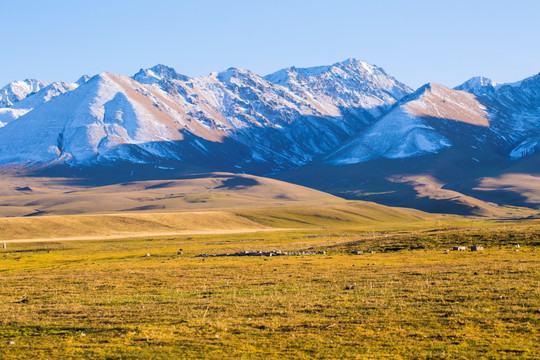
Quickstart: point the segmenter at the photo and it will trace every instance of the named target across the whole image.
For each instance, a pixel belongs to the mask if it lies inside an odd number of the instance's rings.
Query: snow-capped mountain
[[[387,205],[413,207],[422,210],[449,213],[507,216],[512,214],[497,206],[506,205],[540,208],[540,74],[512,84],[499,84],[485,78],[475,77],[453,90],[435,83],[424,85],[412,94],[405,96],[369,126],[325,156],[301,168],[287,171],[277,175],[280,179],[315,188],[348,198],[373,201]]]
[[[313,187],[349,198],[375,201],[390,205],[411,206],[430,211],[483,214],[499,213],[492,203],[510,203],[517,206],[540,206],[537,199],[540,149],[540,74],[511,84],[497,83],[483,77],[472,78],[454,89],[430,82],[414,91],[379,68],[362,61],[350,59],[333,65],[308,68],[287,68],[263,77],[244,69],[233,68],[199,77],[188,77],[163,64],[141,70],[131,77],[107,73],[82,77],[74,83],[47,83],[31,80],[11,83],[0,91],[0,166],[62,175],[107,173],[113,163],[130,177],[134,169],[158,174],[197,171],[227,171],[257,174],[275,174],[285,180]],[[500,200],[500,194],[511,200]]]
[[[158,162],[162,161],[227,163],[238,170],[272,172],[307,163],[315,156],[326,153],[363,128],[380,112],[386,109],[411,90],[382,71],[363,62],[350,60],[328,67],[301,71],[316,74],[314,78],[307,77],[308,84],[301,85],[302,91],[270,81],[247,70],[233,68],[207,76],[192,78],[179,74],[174,69],[161,65],[140,71],[131,78],[105,73],[70,84],[54,83],[15,105],[0,110],[0,120],[7,125],[0,130],[0,163],[89,165],[116,161],[139,162]],[[331,84],[339,80],[343,85]]]
[[[344,144],[327,157],[327,162],[334,164],[351,164],[368,161],[375,158],[387,158],[392,159],[407,158],[429,153],[435,153],[441,149],[451,147],[456,136],[455,130],[463,124],[472,125],[476,127],[489,127],[489,122],[487,116],[486,108],[476,100],[474,95],[461,91],[453,90],[438,84],[428,84],[423,86],[414,93],[404,98],[375,123]]]
[[[186,76],[182,75],[178,73],[173,69],[164,65],[160,64],[148,69],[142,69],[136,74],[133,77],[135,80],[143,84],[152,84],[174,80],[186,81],[190,79]]]
[[[331,115],[341,115],[344,109],[360,118],[367,124],[386,110],[389,103],[393,103],[413,91],[410,88],[385,73],[383,69],[355,59],[348,60],[329,66],[322,66],[310,68],[297,68],[293,67],[280,70],[265,77],[269,81],[286,87],[296,94],[306,99],[313,99],[324,106]]]
[[[40,81],[33,79],[28,79],[21,81],[15,81],[10,83],[4,87],[0,89],[0,108],[8,107],[21,100],[25,98],[30,94],[38,91],[44,87],[48,85],[48,83]]]
[[[479,101],[488,107],[491,121],[491,130],[493,137],[504,144],[500,149],[509,154],[510,158],[514,160],[530,155],[540,150],[540,73],[518,82],[507,84],[495,84],[490,79],[477,86],[470,86],[479,78],[474,78],[455,88],[462,89],[476,95]]]
[[[28,94],[25,97],[8,107],[0,108],[0,127],[4,126],[8,123],[24,115],[39,106],[57,96],[72,90],[79,86],[77,83],[70,83],[54,82],[42,88],[36,92]]]
[[[454,88],[456,90],[466,91],[467,92],[478,95],[485,95],[494,91],[500,84],[497,83],[488,78],[481,76],[477,76],[468,80],[462,84]]]
[[[469,158],[478,162],[492,153],[515,159],[534,153],[540,146],[539,75],[513,84],[499,84],[482,77],[472,78],[455,89],[428,83],[414,92],[378,67],[353,59],[331,65],[308,68],[287,68],[263,77],[244,69],[232,68],[205,76],[191,78],[163,65],[141,70],[131,78],[104,72],[93,77],[84,76],[72,84],[57,82],[49,84],[32,80],[12,83],[2,90],[11,97],[0,112],[0,164],[89,166],[113,162],[154,163],[166,162],[226,165],[227,169],[259,173],[274,173],[306,164],[325,155],[327,164],[342,165],[364,162],[379,158],[400,159],[438,153],[447,149],[470,149],[465,152]]]
[[[146,108],[134,106],[127,99],[127,93],[132,90],[137,97],[137,88],[133,89],[130,82],[137,83],[131,79],[105,73],[94,77],[77,88],[52,99],[5,126],[0,134],[3,140],[0,146],[0,161],[12,163],[29,162],[52,163],[77,159],[81,163],[92,159],[99,155],[99,149],[112,149],[119,152],[119,145],[130,139],[133,143],[154,141],[154,134],[164,140],[176,140],[166,130],[165,124],[153,121],[152,113]],[[146,100],[144,95],[138,96]]]
[[[327,162],[333,164],[351,164],[363,162],[378,158],[396,159],[414,157],[424,154],[437,153],[447,148],[472,149],[463,155],[478,162],[493,151],[504,154],[507,158],[515,160],[540,150],[540,74],[511,84],[500,84],[483,77],[474,77],[454,89],[436,84],[425,85],[412,94],[403,98],[373,124],[342,145],[327,156]]]

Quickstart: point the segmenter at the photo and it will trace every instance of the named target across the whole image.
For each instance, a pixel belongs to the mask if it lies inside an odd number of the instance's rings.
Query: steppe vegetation
[[[235,211],[230,231],[246,229],[246,223],[233,223],[239,218],[248,223],[252,232],[147,236],[105,237],[91,234],[84,240],[55,240],[57,234],[47,241],[6,242],[7,249],[0,249],[0,359],[76,358],[117,359],[223,358],[266,359],[291,358],[498,358],[540,358],[540,224],[538,220],[502,221],[441,216],[420,216],[419,212],[379,215],[382,220],[369,219],[369,211],[360,204],[340,204],[324,208],[245,209]],[[194,257],[204,253],[222,254],[249,250],[326,251],[326,255],[255,257]],[[470,245],[484,245],[484,252],[470,252]],[[468,251],[451,251],[454,245],[467,245]]]

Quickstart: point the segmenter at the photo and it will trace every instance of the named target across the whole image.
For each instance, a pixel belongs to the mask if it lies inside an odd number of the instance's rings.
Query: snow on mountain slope
[[[154,141],[170,141],[182,138],[181,134],[172,127],[173,117],[167,117],[154,107],[151,97],[147,96],[147,90],[140,84],[131,79],[111,74],[103,73],[96,76],[76,89],[54,98],[7,125],[0,132],[0,162],[52,162],[63,160],[69,163],[79,163],[117,155],[120,144],[143,144]],[[145,151],[153,152],[148,144]]]
[[[373,117],[365,114],[367,109],[358,107],[366,104],[353,103],[337,106],[330,104],[329,97],[317,99],[305,90],[302,97],[289,88],[263,78],[247,70],[232,68],[225,71],[195,78],[187,78],[164,66],[159,65],[153,68],[139,71],[134,77],[137,81],[157,87],[172,97],[183,108],[187,118],[210,128],[223,131],[231,138],[250,147],[251,155],[242,162],[259,162],[273,164],[279,168],[302,165],[311,160],[314,156],[328,151],[353,134],[362,129]],[[352,63],[340,69],[340,76],[347,79],[347,92],[359,94],[367,87],[373,92],[385,93],[386,97],[378,100],[377,104],[387,108],[396,101],[394,97],[388,96],[385,88],[381,91],[383,80],[376,82],[374,77],[352,76],[358,71]],[[400,95],[399,91],[387,84],[386,87]],[[304,70],[313,73],[318,73],[314,70]],[[327,69],[332,67],[320,67],[319,69]],[[378,76],[383,76],[380,70]],[[314,85],[316,79],[311,79]]]
[[[239,162],[256,160],[271,162],[281,157],[282,162],[290,163],[295,160],[281,153],[287,150],[279,147],[271,138],[266,139],[266,143],[254,141],[259,132],[282,129],[278,122],[285,121],[290,121],[298,111],[295,104],[290,102],[276,94],[271,84],[254,74],[246,70],[230,69],[224,72],[212,74],[208,76],[190,79],[175,73],[173,69],[168,69],[160,66],[147,70],[141,70],[134,78],[149,84],[172,98],[175,104],[182,108],[183,116],[188,122],[187,130],[196,130],[192,127],[197,124],[201,128],[211,132],[218,132],[230,138],[251,145],[253,154],[252,158],[240,159]],[[269,148],[275,148],[272,152]]]
[[[27,113],[31,109],[22,109],[4,108],[0,108],[0,128],[4,126],[8,123],[22,116]]]
[[[0,108],[10,107],[15,103],[25,98],[30,94],[38,91],[44,87],[48,85],[48,83],[40,81],[33,79],[28,79],[21,81],[15,81],[10,83],[4,87],[0,89]]]
[[[73,90],[79,86],[75,83],[54,82],[35,93],[30,95],[24,99],[14,104],[11,108],[18,109],[31,109],[51,100],[53,98],[62,94]]]
[[[139,71],[134,78],[159,89],[173,98],[175,103],[182,107],[186,118],[193,124],[199,124],[213,131],[222,131],[230,138],[250,147],[252,153],[244,159],[239,159],[239,167],[251,162],[266,163],[278,168],[300,165],[310,161],[314,155],[326,152],[360,129],[362,125],[353,116],[345,117],[341,116],[335,117],[317,102],[310,99],[303,99],[286,88],[272,83],[247,70],[233,68],[206,76],[189,79],[176,73],[173,69],[158,66],[151,69]]]
[[[80,77],[75,83],[77,85],[81,85],[85,83],[92,78],[88,75],[84,75]]]
[[[456,90],[465,91],[477,95],[484,95],[489,93],[495,91],[495,89],[499,84],[495,82],[488,78],[480,76],[471,78],[462,84],[454,88]]]
[[[511,83],[501,83],[495,82],[488,78],[480,76],[473,77],[462,84],[453,89],[458,90],[469,92],[478,96],[485,96],[499,89],[504,86],[515,87],[519,87],[523,82],[519,81]]]
[[[502,87],[497,91],[497,95],[501,96],[504,100],[500,101],[506,106],[506,112],[510,113],[509,117],[511,120],[497,125],[501,130],[500,135],[504,136],[504,133],[512,135],[512,139],[518,139],[515,143],[511,144],[512,148],[510,152],[510,157],[515,160],[531,155],[540,151],[540,73],[535,76],[531,77],[519,82],[519,86],[513,85]]]
[[[143,84],[129,78],[107,73],[100,74],[73,90],[42,104],[9,124],[0,131],[0,161],[6,163],[50,163],[65,162],[73,165],[109,161],[130,161],[135,162],[168,159],[183,161],[189,158],[199,159],[204,156],[218,160],[229,154],[231,163],[237,162],[238,166],[255,161],[289,166],[296,161],[305,161],[309,157],[303,151],[325,151],[338,143],[338,139],[321,149],[325,137],[332,136],[323,132],[320,137],[322,141],[313,145],[313,139],[305,146],[300,143],[306,133],[283,135],[285,126],[300,112],[294,103],[284,100],[267,88],[276,86],[249,72],[244,71],[239,73],[221,73],[185,82],[186,77],[170,76]],[[263,136],[259,133],[269,130],[273,136]],[[256,111],[259,107],[268,117]],[[314,133],[317,128],[306,126]],[[245,151],[249,144],[251,151]]]
[[[489,107],[492,136],[504,145],[501,150],[508,152],[511,159],[516,160],[522,157],[530,155],[540,150],[540,73],[524,80],[508,84],[499,84],[489,81],[485,81],[483,86],[471,86],[477,78],[472,79],[457,87],[469,92],[478,96],[478,100]]]
[[[360,136],[355,138],[343,145],[328,157],[330,163],[337,165],[351,164],[363,162],[380,157],[389,158],[393,159],[411,157],[427,153],[435,152],[441,148],[451,146],[449,140],[439,134],[431,127],[419,118],[414,116],[401,108],[397,108],[385,116]]]
[[[413,94],[404,98],[385,115],[374,124],[356,136],[325,158],[328,163],[339,165],[359,163],[378,158],[387,158],[392,159],[407,158],[429,153],[435,153],[444,148],[451,147],[453,143],[452,138],[460,138],[465,135],[459,133],[461,124],[466,124],[485,128],[489,127],[488,115],[485,107],[476,100],[474,95],[461,91],[453,90],[438,84],[426,84]]]
[[[9,107],[5,108],[0,108],[0,127],[1,127],[27,113],[36,107],[48,101],[57,96],[75,89],[78,85],[75,83],[71,84],[59,82],[55,82],[44,87],[40,90],[27,96]]]
[[[189,78],[185,76],[178,73],[173,69],[164,65],[159,64],[149,69],[142,69],[136,74],[133,77],[135,80],[143,84],[150,84],[159,83],[160,81],[175,80],[187,81]]]
[[[540,132],[536,131],[535,133],[531,134],[531,136],[527,137],[518,144],[511,150],[510,154],[510,158],[514,160],[520,159],[520,158],[528,156],[540,151]]]
[[[269,173],[308,163],[315,156],[328,152],[373,121],[375,115],[388,108],[411,90],[379,69],[364,62],[348,60],[331,66],[295,70],[295,82],[274,83],[247,70],[233,68],[201,77],[189,78],[164,65],[141,70],[131,79],[112,74],[103,73],[90,79],[83,77],[74,84],[54,83],[5,109],[0,109],[0,121],[7,125],[0,129],[0,163],[64,163],[75,165],[114,161],[158,161],[163,158],[178,161],[220,161],[228,157],[228,161],[238,169],[263,168]]]
[[[366,124],[372,121],[374,117],[381,115],[389,106],[413,91],[410,88],[385,73],[383,69],[355,59],[349,59],[330,66],[322,66],[310,68],[297,68],[293,67],[280,70],[265,77],[269,81],[286,87],[301,97],[314,100],[321,104],[331,115],[336,116],[342,115],[344,111],[354,113],[363,118]]]
[[[325,161],[335,164],[359,163],[378,158],[404,158],[439,152],[443,148],[475,149],[477,153],[495,151],[516,159],[537,151],[540,143],[540,79],[538,75],[514,84],[499,84],[481,77],[471,79],[459,87],[465,91],[453,90],[437,84],[428,84],[411,94],[411,90],[377,67],[359,60],[348,60],[329,66],[284,69],[263,78],[247,70],[234,68],[191,79],[162,64],[141,70],[131,78],[105,73],[90,78],[84,76],[74,84],[52,83],[33,93],[20,92],[22,98],[0,112],[0,139],[0,163],[91,165],[97,163],[120,161],[158,163],[162,161],[225,164],[242,172],[273,173],[308,163],[318,156],[332,152]]]
[[[278,85],[272,83],[246,70],[236,69],[229,70],[203,78],[194,81],[196,88],[200,89],[203,98],[217,101],[217,109],[224,117],[226,122],[235,128],[235,132],[231,135],[243,142],[255,146],[262,158],[275,157],[276,153],[281,153],[281,161],[298,165],[310,160],[313,155],[326,152],[353,133],[360,130],[353,117],[346,119],[340,116],[334,117],[318,103],[305,99]],[[211,94],[206,91],[211,90]]]

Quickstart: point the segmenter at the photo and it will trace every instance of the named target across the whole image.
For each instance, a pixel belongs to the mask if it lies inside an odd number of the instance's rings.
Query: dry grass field
[[[167,212],[246,208],[268,206],[306,205],[313,206],[328,203],[344,202],[340,198],[316,190],[272,179],[248,175],[224,173],[205,174],[188,176],[177,179],[155,180],[145,180],[107,183],[97,186],[92,185],[92,180],[76,178],[49,178],[17,177],[0,173],[0,217],[13,217],[47,215],[101,214],[124,212],[128,213],[143,212]]]
[[[84,185],[73,179],[0,178],[0,245],[0,286],[0,359],[112,359],[239,358],[243,359],[382,358],[496,358],[534,359],[540,357],[540,257],[540,221],[532,219],[538,214],[522,208],[505,208],[506,220],[427,213],[407,208],[392,208],[368,202],[347,201],[312,189],[248,175],[218,173],[172,180],[144,180],[98,186]],[[205,256],[201,255],[274,250],[305,254],[292,256]],[[456,246],[484,245],[484,252],[450,251]]]
[[[429,215],[408,210],[394,210],[369,203],[341,203],[317,207],[249,208],[228,213],[217,228],[250,229],[258,232],[150,236],[104,237],[106,225],[82,241],[53,239],[70,234],[53,231],[46,241],[9,242],[0,253],[0,359],[49,359],[53,358],[140,359],[208,358],[277,359],[345,358],[536,359],[540,357],[540,222],[535,220],[516,222]],[[325,255],[257,257],[196,257],[202,254],[218,254],[272,249],[286,251],[326,251]],[[130,214],[151,224],[145,232],[156,231],[156,223],[161,222],[180,230],[182,226],[174,222],[175,213]],[[476,245],[484,245],[484,252],[446,251],[457,245]],[[77,227],[86,215],[62,218]],[[45,216],[1,221],[53,221]],[[96,215],[99,224],[112,215]],[[202,216],[208,220],[218,213],[210,213]]]

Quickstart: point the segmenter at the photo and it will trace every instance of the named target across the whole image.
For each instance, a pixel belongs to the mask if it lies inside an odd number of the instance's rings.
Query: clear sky
[[[483,75],[502,82],[516,81],[540,72],[540,0],[363,0],[237,0],[155,0],[151,1],[129,0],[0,0],[0,88],[12,80],[31,78],[46,80],[75,81],[79,76],[107,71],[131,76],[140,69],[160,63],[174,67],[178,72],[191,76],[205,75],[232,67],[246,68],[260,75],[265,75],[287,66],[303,67],[330,64],[350,58],[365,60],[384,68],[386,72],[414,88],[431,81],[454,87],[474,75]]]

